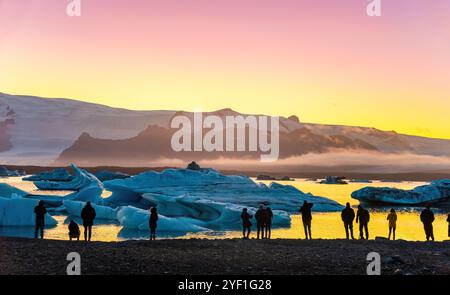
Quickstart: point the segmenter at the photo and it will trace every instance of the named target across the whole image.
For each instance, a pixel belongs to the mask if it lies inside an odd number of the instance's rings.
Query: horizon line
[[[112,109],[116,109],[129,111],[144,112],[183,112],[194,113],[195,111],[178,110],[162,109],[138,109],[115,106],[111,105],[88,101],[78,98],[56,97],[44,96],[40,96],[33,94],[16,94],[8,93],[0,91],[0,95],[15,96],[30,97],[49,100],[58,100],[56,99],[78,102],[93,105],[107,107]],[[304,122],[299,119],[299,120],[300,124],[321,125],[327,126],[346,127],[362,128],[369,129],[373,129],[384,132],[394,132],[400,135],[410,136],[414,137],[430,139],[439,140],[450,140],[450,138],[435,137],[399,132],[392,129],[388,130],[379,128],[372,126],[355,125],[333,124],[317,122]],[[251,114],[243,113],[239,111],[232,107],[224,107],[219,109],[211,110],[206,110],[203,112],[216,112],[228,109],[243,115],[255,115],[274,116],[278,116],[282,118],[288,119],[288,117],[284,116],[268,114]],[[299,118],[299,115],[295,114],[290,116],[295,116]]]

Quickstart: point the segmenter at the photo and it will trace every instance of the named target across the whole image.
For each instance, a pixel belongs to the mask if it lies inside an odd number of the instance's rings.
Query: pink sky
[[[200,107],[207,110],[230,107],[243,112],[285,115],[296,114],[304,121],[369,126],[415,134],[450,138],[445,109],[450,108],[450,0],[382,0],[382,18],[372,18],[366,15],[367,0],[162,0],[82,0],[82,17],[68,17],[65,12],[67,0],[0,0],[0,92],[74,98],[133,109],[191,109]]]

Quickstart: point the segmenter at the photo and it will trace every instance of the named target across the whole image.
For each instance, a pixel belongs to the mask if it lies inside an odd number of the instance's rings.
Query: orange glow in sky
[[[52,97],[64,97],[132,109],[212,110],[230,108],[246,113],[260,113],[286,116],[297,115],[301,121],[374,127],[403,133],[450,139],[448,112],[450,105],[450,2],[446,0],[427,1],[413,0],[384,1],[382,17],[367,17],[365,7],[368,1],[360,0],[332,1],[276,0],[182,0],[153,1],[149,0],[113,1],[109,0],[82,0],[82,16],[69,18],[65,13],[66,1],[42,0],[2,0],[0,4],[0,92]]]

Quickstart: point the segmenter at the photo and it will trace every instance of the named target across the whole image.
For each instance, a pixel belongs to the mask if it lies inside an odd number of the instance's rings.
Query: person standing
[[[261,238],[264,239],[264,232],[265,214],[265,210],[263,205],[261,205],[255,214],[255,218],[257,223],[257,239],[259,239],[261,233]]]
[[[247,208],[243,208],[243,210],[241,216],[243,227],[243,238],[245,239],[249,239],[249,237],[251,230],[251,225],[252,225],[250,220],[252,217],[253,216],[248,213],[248,209]]]
[[[267,207],[265,210],[265,237],[266,239],[270,239],[271,237],[271,227],[272,225],[273,213],[270,207]]]
[[[149,226],[150,230],[150,240],[156,240],[156,232],[158,217],[158,215],[156,207],[152,207],[150,210]]]
[[[313,205],[313,203],[309,203],[305,200],[302,207],[300,208],[299,212],[300,212],[302,216],[302,220],[306,239],[312,239],[311,227],[312,217],[312,212],[311,212]]]
[[[365,231],[366,239],[369,239],[369,235],[368,224],[370,220],[370,214],[368,210],[363,208],[360,204],[358,207],[358,209],[356,219],[356,223],[360,222],[359,223],[360,239],[364,239],[364,233]]]
[[[391,234],[391,232],[393,236],[393,240],[395,240],[396,231],[397,215],[395,211],[396,210],[392,208],[390,211],[390,212],[387,217],[387,219],[389,222],[389,234],[388,238],[390,241]]]
[[[39,205],[34,208],[35,218],[35,238],[38,238],[38,234],[39,232],[42,240],[44,237],[45,217],[47,211],[44,205],[44,201],[40,200],[38,204]]]
[[[346,203],[346,207],[342,210],[341,214],[341,218],[344,224],[346,235],[346,239],[349,239],[349,231],[351,235],[352,240],[353,238],[354,240],[353,226],[353,222],[355,218],[355,213],[353,209],[352,207],[351,209],[350,203]]]
[[[81,213],[81,217],[83,221],[84,233],[84,237],[85,241],[91,241],[92,229],[95,217],[96,217],[96,212],[94,208],[92,207],[91,202],[88,201],[85,206],[82,210]]]
[[[422,223],[423,223],[427,241],[431,240],[434,241],[433,224],[433,223],[435,219],[434,214],[431,210],[429,206],[428,206],[421,212],[420,217]]]
[[[450,213],[449,213],[447,218],[448,226],[448,237],[450,237]]]

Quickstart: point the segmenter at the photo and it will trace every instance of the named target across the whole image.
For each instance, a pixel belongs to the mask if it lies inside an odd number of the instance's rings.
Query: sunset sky
[[[66,16],[67,0],[0,0],[0,92],[51,97],[64,97],[133,109],[175,109],[192,110],[200,108],[206,111],[229,107],[241,112],[289,116],[296,114],[303,122],[310,122],[366,126],[412,134],[450,139],[450,0],[382,0],[382,17],[367,17],[366,10],[367,0],[82,0],[81,17]]]

